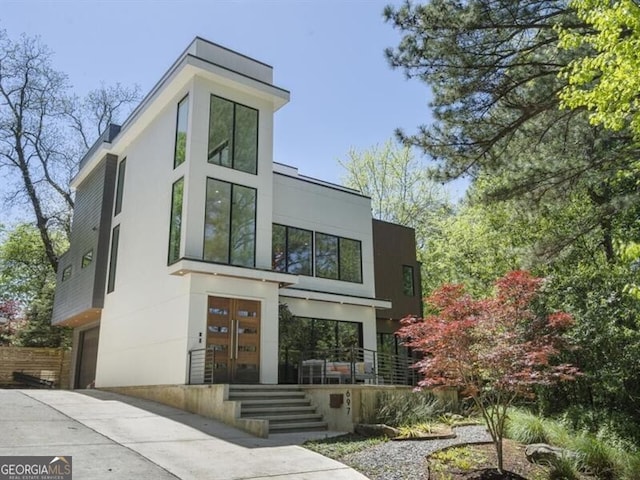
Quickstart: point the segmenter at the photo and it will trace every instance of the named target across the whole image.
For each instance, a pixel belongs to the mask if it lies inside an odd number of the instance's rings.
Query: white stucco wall
[[[177,103],[193,86],[187,83],[150,124],[129,145],[117,145],[119,159],[127,158],[123,197],[122,212],[113,219],[112,228],[120,224],[120,233],[114,292],[107,293],[102,315],[96,379],[97,387],[169,383],[184,383],[186,370],[187,325],[189,301],[189,279],[167,275],[167,263],[171,190],[173,182],[184,174],[184,168],[173,169],[173,158]]]
[[[323,291],[349,295],[375,297],[375,289],[373,258],[372,220],[370,199],[325,186],[278,174],[274,174],[273,179],[274,187],[273,222],[285,225],[362,241],[362,283],[347,282],[306,276],[301,276],[297,287],[306,289]]]

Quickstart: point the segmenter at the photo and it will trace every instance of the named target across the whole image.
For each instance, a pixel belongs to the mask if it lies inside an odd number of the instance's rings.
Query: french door
[[[207,348],[212,354],[207,357],[211,360],[205,367],[205,377],[212,378],[213,383],[259,383],[260,351],[260,301],[237,299],[210,296],[208,300],[207,319]]]

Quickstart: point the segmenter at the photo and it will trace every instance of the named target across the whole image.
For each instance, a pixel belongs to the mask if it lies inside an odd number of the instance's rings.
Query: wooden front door
[[[212,376],[212,383],[259,383],[260,353],[260,301],[236,299],[209,296],[208,300],[207,321],[207,348],[213,354],[207,357],[211,360],[205,368],[205,377]]]

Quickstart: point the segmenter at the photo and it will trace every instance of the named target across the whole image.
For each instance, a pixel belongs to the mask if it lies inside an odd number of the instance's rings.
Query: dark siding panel
[[[105,176],[102,205],[101,219],[98,238],[96,270],[93,297],[93,306],[99,308],[104,306],[105,289],[108,266],[109,245],[111,228],[111,224],[114,199],[114,192],[117,175],[117,157],[113,155],[107,155]]]
[[[373,219],[374,268],[376,297],[391,300],[393,305],[392,309],[378,311],[378,318],[398,320],[410,314],[421,315],[421,286],[420,265],[416,258],[416,250],[415,233],[413,229],[399,225]],[[403,274],[402,269],[403,265],[413,266],[414,272],[414,280],[415,296],[406,296],[403,291]]]
[[[57,281],[52,319],[52,323],[59,323],[72,316],[94,307],[102,307],[104,298],[104,286],[108,256],[104,250],[108,245],[110,230],[111,214],[113,203],[113,187],[117,157],[107,154],[77,189],[69,250],[61,257]],[[88,267],[81,268],[82,256],[92,248],[94,252],[93,261]],[[67,265],[72,265],[72,273],[70,278],[64,282],[61,281],[61,272]],[[105,234],[107,246],[103,246]]]

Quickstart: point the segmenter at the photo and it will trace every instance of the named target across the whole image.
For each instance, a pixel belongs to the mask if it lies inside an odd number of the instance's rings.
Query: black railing
[[[317,384],[340,383],[360,383],[398,385],[416,385],[419,379],[417,372],[412,366],[417,360],[404,355],[398,355],[356,347],[352,348],[323,350],[305,352],[289,349],[280,351],[279,383]],[[188,384],[211,384],[226,380],[216,377],[216,351],[213,346],[191,350],[188,354]]]
[[[412,367],[415,361],[404,356],[382,353],[372,350],[354,347],[347,349],[339,349],[300,353],[298,367],[298,383],[302,384],[309,383],[362,383],[400,385],[416,385],[418,380],[416,372]]]

